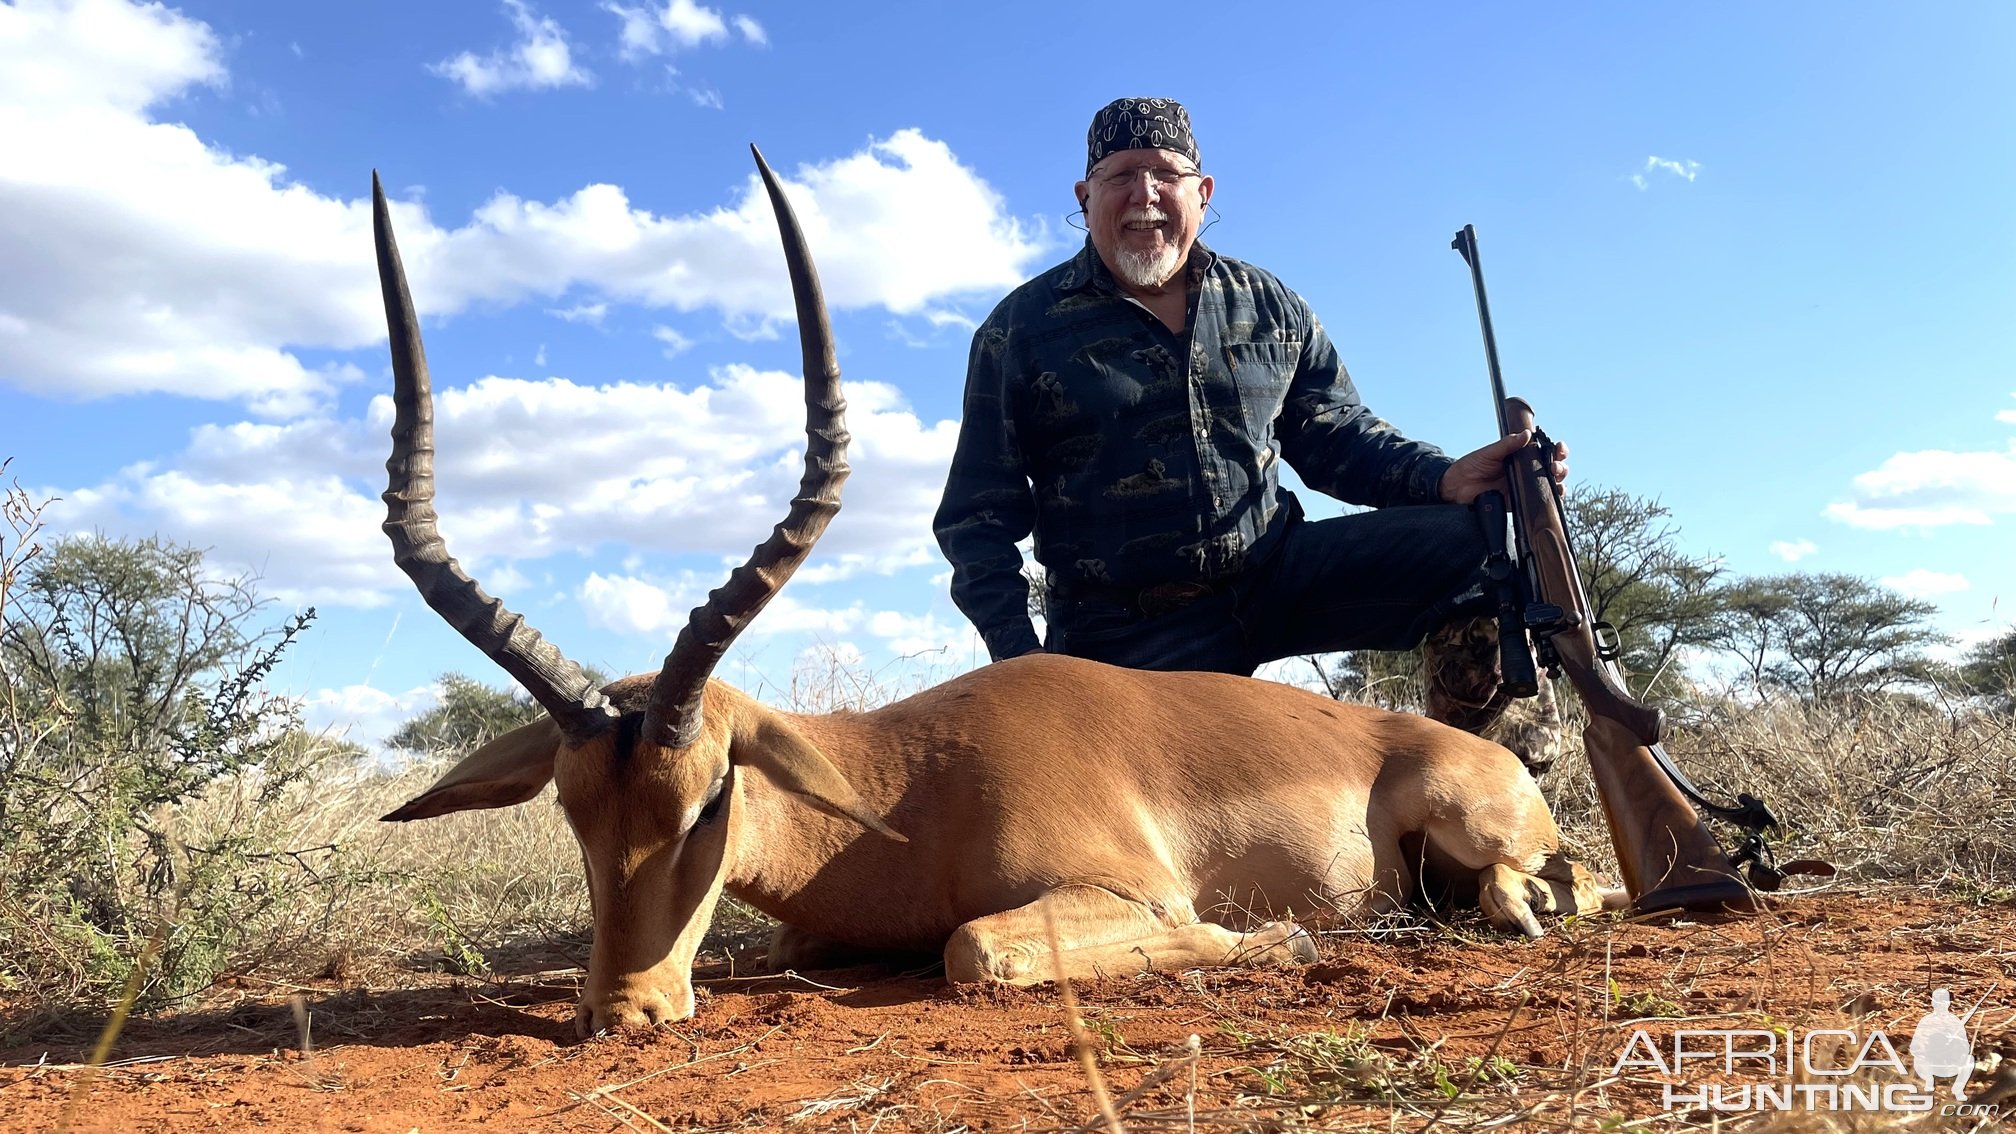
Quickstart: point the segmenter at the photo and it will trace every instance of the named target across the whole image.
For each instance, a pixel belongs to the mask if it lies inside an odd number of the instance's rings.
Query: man
[[[1211,251],[1197,237],[1215,181],[1202,172],[1187,110],[1173,100],[1128,98],[1100,109],[1088,132],[1086,176],[1074,186],[1089,236],[1081,252],[1011,292],[974,334],[958,445],[934,528],[953,570],[952,594],[998,660],[1044,649],[1137,668],[1210,670],[1246,674],[1273,658],[1357,648],[1408,650],[1428,637],[1429,714],[1508,744],[1535,768],[1551,760],[1559,732],[1551,700],[1504,719],[1508,700],[1498,694],[1495,625],[1479,617],[1484,541],[1468,502],[1503,482],[1503,459],[1529,440],[1518,434],[1457,459],[1406,437],[1365,409],[1330,340],[1303,300],[1265,271]],[[1377,510],[1312,522],[1277,481],[1277,462],[1287,461],[1310,487]],[[1018,540],[1032,533],[1045,576],[1046,641],[1036,639]],[[1554,476],[1565,477],[1565,448],[1557,448]]]

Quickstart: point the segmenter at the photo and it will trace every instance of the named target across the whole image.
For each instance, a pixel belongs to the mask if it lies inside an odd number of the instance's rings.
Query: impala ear
[[[555,758],[563,739],[559,727],[550,717],[544,717],[499,736],[467,756],[424,793],[383,817],[381,821],[406,821],[429,818],[460,811],[511,806],[531,799],[553,778]]]
[[[908,842],[907,838],[889,827],[861,801],[846,777],[807,739],[783,719],[767,711],[757,713],[748,731],[736,737],[730,758],[757,768],[766,774],[776,786],[823,812],[855,822],[898,842]]]

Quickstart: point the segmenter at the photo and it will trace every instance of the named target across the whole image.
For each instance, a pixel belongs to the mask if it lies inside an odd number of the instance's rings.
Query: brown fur
[[[1403,847],[1424,846],[1429,860],[1471,878],[1487,913],[1502,927],[1538,933],[1532,911],[1598,909],[1603,895],[1564,857],[1544,798],[1505,748],[1423,718],[1338,702],[1286,685],[1216,674],[1139,672],[1048,654],[988,666],[873,712],[813,716],[779,713],[718,682],[709,684],[702,740],[679,752],[641,745],[623,754],[613,732],[570,751],[548,721],[527,725],[483,747],[391,819],[518,802],[528,782],[553,775],[586,861],[597,932],[579,1018],[583,1031],[691,1014],[690,963],[720,892],[726,890],[785,923],[793,953],[816,956],[824,947],[943,952],[950,979],[1012,982],[1234,962],[1281,963],[1314,955],[1288,914],[1307,925],[1393,905],[1414,891],[1416,866]],[[725,799],[714,821],[681,831],[711,785],[725,777]],[[651,679],[644,675],[608,687],[618,705],[639,706]],[[1054,923],[1062,954],[1047,944]]]

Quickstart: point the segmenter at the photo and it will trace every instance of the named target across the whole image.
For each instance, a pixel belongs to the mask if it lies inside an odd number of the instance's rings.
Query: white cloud
[[[879,553],[843,553],[828,555],[822,551],[798,571],[794,577],[811,583],[832,583],[870,575],[886,575],[910,568],[944,563],[934,546],[920,540]]]
[[[577,304],[566,308],[546,308],[545,313],[567,322],[600,326],[606,317],[609,305],[605,302]]]
[[[629,60],[727,42],[730,38],[730,23],[745,41],[759,45],[768,44],[767,36],[761,25],[749,16],[741,15],[725,18],[720,10],[704,6],[691,0],[671,0],[663,5],[650,4],[643,7],[631,7],[607,1],[601,6],[621,20],[620,40],[622,57]]]
[[[1648,174],[1662,173],[1671,175],[1691,183],[1696,180],[1700,167],[1700,162],[1689,160],[1672,160],[1653,155],[1647,157],[1643,171],[1629,175],[1629,179],[1641,192],[1649,188]]]
[[[704,579],[689,571],[671,579],[647,575],[605,575],[593,572],[576,592],[589,623],[620,633],[665,639],[685,626],[691,612],[722,579]],[[750,624],[750,633],[765,635],[789,633],[848,633],[862,625],[870,616],[858,603],[847,609],[830,610],[808,605],[786,590],[766,605],[761,616]],[[720,576],[725,579],[728,569],[724,565]]]
[[[1695,181],[1700,165],[1697,161],[1678,161],[1662,159],[1655,155],[1648,157],[1646,167],[1648,171],[1662,170],[1690,182]]]
[[[160,5],[139,6],[119,0],[22,0],[0,8],[0,107],[9,108],[10,117],[23,106],[53,110],[89,108],[131,114],[198,84],[223,87],[227,76],[218,58],[221,44],[207,26]]]
[[[683,627],[697,598],[682,599],[683,587],[670,587],[635,576],[606,576],[598,572],[589,574],[576,593],[590,624],[621,633],[657,637]]]
[[[768,316],[754,317],[737,315],[729,317],[723,324],[723,329],[733,337],[745,342],[773,341],[781,337],[776,318]]]
[[[671,0],[657,14],[657,20],[675,45],[682,47],[696,46],[707,41],[725,39],[728,32],[718,11],[695,3],[691,0]]]
[[[484,568],[483,581],[485,586],[499,594],[526,594],[533,588],[533,581],[514,564],[505,563]]]
[[[283,166],[211,151],[185,126],[147,121],[146,111],[226,82],[217,39],[206,26],[159,6],[140,7],[115,0],[0,6],[0,135],[7,138],[8,160],[0,166],[0,259],[35,270],[0,273],[0,375],[31,390],[74,398],[159,389],[246,401],[267,414],[299,413],[355,374],[354,368],[307,365],[285,350],[276,327],[312,327],[310,338],[327,339],[326,281],[355,259],[356,244],[339,238],[360,233],[367,221],[344,204],[277,187]]]
[[[937,652],[948,652],[965,644],[972,631],[970,626],[963,621],[957,625],[948,625],[932,614],[912,615],[891,611],[880,611],[870,617],[866,628],[869,633],[883,640],[891,651],[898,655],[916,655]]]
[[[730,365],[695,388],[620,383],[594,388],[556,377],[538,381],[493,377],[436,392],[440,527],[453,553],[499,594],[527,561],[615,546],[640,556],[699,555],[724,565],[678,585],[664,606],[629,583],[604,575],[583,598],[608,628],[639,632],[681,625],[688,609],[785,514],[803,468],[802,385],[797,375]],[[159,530],[206,548],[220,568],[255,570],[265,592],[287,602],[370,607],[408,590],[379,528],[389,397],[379,396],[361,419],[312,418],[281,424],[243,422],[196,429],[186,450],[167,465],[135,464],[100,485],[48,491],[66,498],[49,517],[60,528],[141,535]],[[814,580],[897,571],[937,562],[929,526],[957,432],[955,422],[922,423],[892,386],[849,382],[850,478],[842,512],[821,541],[805,577]]]
[[[691,348],[694,342],[687,336],[668,326],[660,325],[652,327],[652,336],[664,345],[662,352],[665,358],[673,358]]]
[[[913,333],[905,320],[893,319],[886,321],[888,337],[908,347],[921,349],[939,346],[977,328],[977,321],[961,312],[947,309],[927,308],[917,314],[931,328],[931,332],[921,335]]]
[[[634,59],[647,54],[654,54],[660,33],[652,14],[642,9],[630,8],[613,3],[603,3],[603,9],[617,16],[621,22],[619,41],[621,45],[620,53],[624,59]]]
[[[715,307],[732,320],[788,320],[793,308],[767,200],[752,172],[733,208],[696,216],[660,217],[636,208],[617,185],[593,184],[551,205],[501,194],[479,208],[469,226],[448,232],[432,227],[424,217],[402,222],[402,246],[416,295],[427,294],[436,310],[454,311],[476,302],[511,302],[529,294],[553,295],[575,285],[597,290],[610,299],[681,310]],[[800,169],[785,185],[817,260],[828,303],[836,308],[881,305],[899,313],[913,312],[946,295],[1004,289],[1021,281],[1028,263],[1041,251],[1040,236],[1003,212],[999,196],[959,163],[946,146],[907,129],[852,156]]]
[[[502,193],[478,209],[469,226],[444,233],[421,217],[401,218],[402,250],[421,304],[450,312],[478,302],[508,303],[530,294],[552,296],[578,285],[609,299],[688,311],[711,306],[734,320],[789,320],[793,308],[767,198],[752,172],[734,206],[695,216],[659,217],[633,206],[623,188],[594,184],[550,205]],[[785,186],[816,259],[827,301],[834,308],[880,305],[905,315],[950,295],[1002,291],[1021,282],[1047,235],[1006,214],[998,194],[955,159],[948,147],[913,130],[903,130],[851,156],[797,169]]]
[[[793,589],[781,591],[749,626],[749,633],[759,636],[810,634],[824,639],[861,633],[877,639],[895,655],[910,655],[964,648],[974,633],[967,624],[947,625],[931,613],[917,614],[891,610],[872,610],[859,601],[835,609],[818,605]],[[694,572],[663,580],[647,575],[590,575],[577,594],[590,623],[621,633],[664,639],[685,626],[690,612],[720,580],[700,579]]]
[[[552,18],[537,15],[524,0],[504,0],[504,6],[520,38],[512,46],[479,57],[468,50],[428,68],[433,72],[456,82],[469,94],[482,99],[508,90],[535,90],[590,85],[594,77],[574,64],[565,31]]]
[[[2000,516],[2016,515],[2016,440],[2002,450],[1968,451],[1927,450],[1894,454],[1873,470],[1855,476],[1850,499],[1829,504],[1823,514],[1854,527],[1874,530],[1927,529],[1952,525],[1989,526]]]
[[[408,720],[440,704],[440,686],[431,684],[397,693],[379,690],[365,684],[315,690],[302,699],[303,723],[310,731],[325,734],[376,750],[383,750],[385,741]]]
[[[720,93],[711,87],[686,87],[686,93],[696,105],[706,109],[720,110],[725,107]]]
[[[1771,553],[1787,563],[1794,563],[1815,553],[1819,548],[1811,541],[1803,538],[1795,541],[1775,541],[1770,544],[1769,549]]]
[[[1915,598],[1931,598],[1941,595],[1957,593],[1971,588],[1971,583],[1964,575],[1934,571],[1923,568],[1915,568],[1899,576],[1885,576],[1880,581],[1883,585]]]
[[[354,350],[383,342],[382,311],[371,261],[368,201],[325,195],[290,179],[279,162],[221,151],[170,118],[177,100],[226,88],[220,41],[206,26],[166,8],[111,0],[0,5],[0,133],[9,146],[0,170],[0,261],[35,269],[0,273],[0,379],[42,396],[83,399],[151,392],[238,402],[267,417],[311,416],[363,373],[351,363],[304,360],[302,350]],[[595,322],[616,302],[690,310],[715,307],[733,324],[763,328],[790,317],[791,305],[769,209],[751,177],[732,203],[688,216],[659,216],[633,205],[621,187],[594,184],[550,204],[499,194],[459,228],[439,228],[417,200],[394,202],[406,265],[423,317],[582,293],[558,317]],[[1005,213],[998,196],[942,144],[906,130],[850,156],[799,168],[790,186],[835,308],[881,305],[907,313],[960,293],[1002,291],[1023,279],[1045,236]]]
[[[289,605],[378,606],[403,580],[377,527],[384,515],[369,497],[335,475],[278,473],[252,479],[213,479],[183,468],[157,472],[145,465],[126,470],[105,485],[61,491],[63,502],[47,516],[53,527],[71,531],[103,530],[116,535],[142,536],[158,530],[171,533],[176,541],[210,550],[206,559],[222,571],[249,572],[261,580],[261,592]]]

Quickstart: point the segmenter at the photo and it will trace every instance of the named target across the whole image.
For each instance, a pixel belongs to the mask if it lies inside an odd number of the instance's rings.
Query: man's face
[[[1139,290],[1163,287],[1182,270],[1199,230],[1204,209],[1214,187],[1211,177],[1200,175],[1194,164],[1181,154],[1162,149],[1129,149],[1107,155],[1075,189],[1085,203],[1087,226],[1093,244],[1110,270],[1126,285]]]

